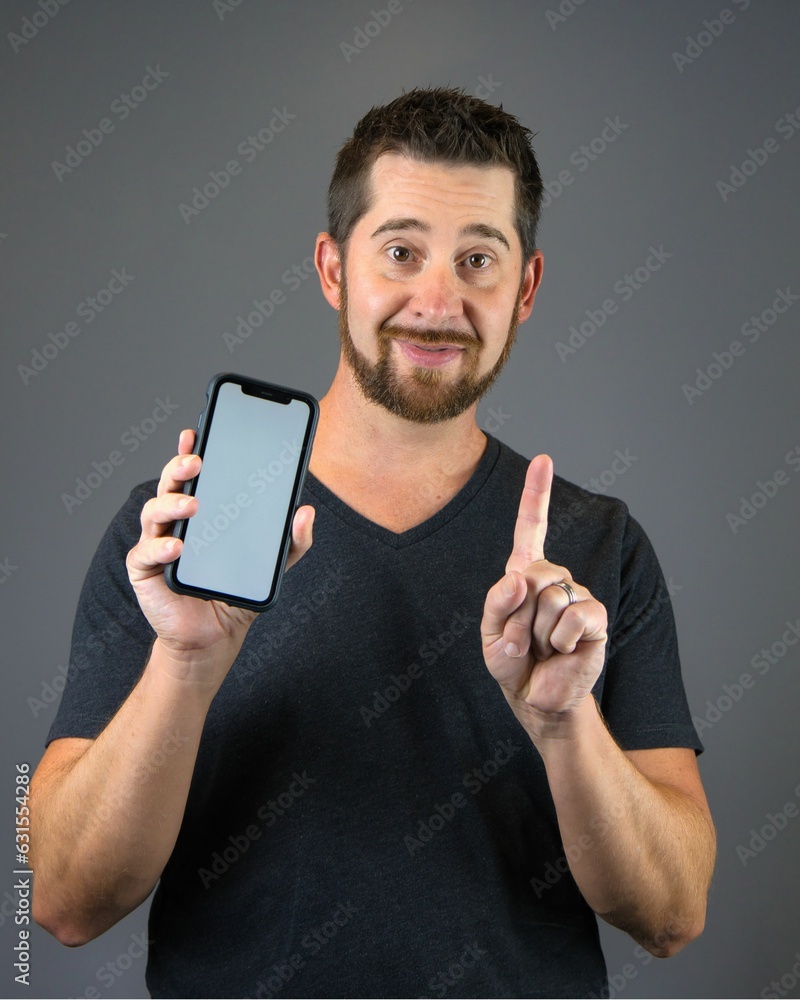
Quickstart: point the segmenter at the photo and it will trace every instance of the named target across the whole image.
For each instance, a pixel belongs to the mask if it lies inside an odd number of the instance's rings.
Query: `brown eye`
[[[408,262],[411,256],[411,252],[406,247],[400,246],[397,246],[390,248],[389,253],[391,257],[395,262],[402,263]]]
[[[471,254],[467,259],[467,262],[470,268],[475,269],[480,269],[486,267],[489,262],[487,255],[479,253]]]

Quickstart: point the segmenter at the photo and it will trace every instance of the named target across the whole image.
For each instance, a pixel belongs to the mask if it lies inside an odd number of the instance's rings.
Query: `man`
[[[160,879],[150,912],[148,985],[155,996],[445,996],[600,996],[607,986],[594,913],[625,930],[654,955],[669,956],[701,932],[714,854],[714,832],[694,757],[700,748],[686,705],[666,587],[647,539],[621,502],[592,495],[555,477],[546,455],[528,462],[477,427],[476,406],[507,360],[518,324],[529,318],[544,266],[534,241],[542,186],[528,131],[509,115],[455,90],[414,91],[366,115],[340,153],[329,193],[329,230],[317,239],[316,260],[324,296],[339,313],[342,355],[320,419],[280,603],[265,615],[175,595],[164,586],[163,567],[180,553],[171,524],[198,511],[180,489],[201,467],[188,430],[158,482],[139,486],[107,532],[83,589],[74,636],[73,671],[32,788],[36,919],[68,945],[96,937],[145,899]]]

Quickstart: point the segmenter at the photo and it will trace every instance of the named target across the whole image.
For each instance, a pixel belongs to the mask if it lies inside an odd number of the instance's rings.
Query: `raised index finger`
[[[553,475],[553,463],[548,455],[538,455],[531,462],[528,469],[519,507],[518,515],[515,527],[513,550],[506,566],[506,572],[514,570],[521,572],[532,562],[544,559],[544,545],[547,529],[547,521]]]

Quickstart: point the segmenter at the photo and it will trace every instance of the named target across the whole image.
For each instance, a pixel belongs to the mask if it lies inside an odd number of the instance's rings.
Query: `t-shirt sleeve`
[[[92,560],[80,594],[73,630],[70,657],[63,696],[46,742],[65,737],[96,738],[116,713],[142,674],[155,634],[140,609],[127,575],[126,556],[140,536],[140,514],[145,502],[155,494],[157,483],[153,481],[136,487],[107,529]]]
[[[617,614],[611,628],[607,653],[606,675],[601,701],[602,710],[615,739],[624,750],[676,747],[688,747],[700,753],[704,750],[693,724],[682,679],[677,637],[670,592],[671,586],[666,582],[651,543],[636,520],[628,514],[622,541],[620,560],[620,593]]]

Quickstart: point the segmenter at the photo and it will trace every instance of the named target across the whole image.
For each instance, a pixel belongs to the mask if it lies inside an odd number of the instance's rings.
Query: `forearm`
[[[562,840],[572,874],[590,906],[606,920],[631,934],[637,941],[657,955],[668,956],[698,935],[703,926],[707,892],[714,864],[715,836],[707,810],[691,796],[666,782],[653,781],[640,772],[616,744],[601,719],[595,700],[589,697],[566,728],[543,738],[541,725],[529,726],[544,762],[557,813]]]
[[[78,944],[97,936],[145,899],[156,883],[172,851],[182,820],[204,721],[219,683],[194,681],[181,675],[186,663],[176,663],[157,642],[142,677],[110,723],[78,759],[65,766],[34,777],[31,790],[32,833],[31,858],[34,875],[34,917],[66,944]]]

